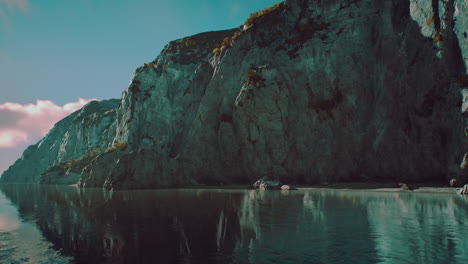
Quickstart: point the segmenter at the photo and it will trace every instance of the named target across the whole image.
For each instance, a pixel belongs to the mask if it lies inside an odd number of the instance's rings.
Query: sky
[[[126,89],[134,70],[145,63],[152,61],[169,41],[203,32],[233,28],[242,24],[249,14],[278,2],[278,0],[72,0],[0,0],[0,173],[7,169],[22,153],[27,146],[35,143],[49,131],[53,124],[90,101],[114,98],[120,98],[122,91]]]

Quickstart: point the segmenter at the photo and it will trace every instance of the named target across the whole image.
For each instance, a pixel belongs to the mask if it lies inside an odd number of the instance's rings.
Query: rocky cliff
[[[350,180],[389,179],[412,180],[441,180],[463,176],[460,166],[465,149],[463,135],[468,83],[466,72],[468,64],[468,0],[439,1],[305,0],[288,0],[276,6],[256,14],[239,29],[199,34],[169,43],[155,61],[137,69],[115,113],[115,122],[109,125],[114,133],[102,135],[102,144],[112,146],[110,150],[101,152],[76,168],[80,175],[80,185],[84,187],[129,188],[150,188],[189,185],[200,183],[213,184],[247,183],[263,176],[270,176],[286,182],[309,183]],[[54,183],[57,176],[49,173],[42,181]]]
[[[113,126],[115,118],[115,114],[119,101],[115,99],[98,102],[94,101],[90,102],[81,109],[75,112],[58,122],[45,137],[36,144],[27,148],[19,159],[2,174],[1,182],[30,183],[39,183],[41,180],[41,175],[49,169],[68,162],[71,169],[71,163],[81,158],[89,151],[95,149],[106,149],[109,143],[109,138],[112,138],[115,133]],[[61,183],[76,183],[80,176],[67,169],[61,174],[57,175],[54,182]]]

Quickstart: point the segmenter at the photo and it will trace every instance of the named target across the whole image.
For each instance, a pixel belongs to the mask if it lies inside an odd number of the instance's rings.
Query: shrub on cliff
[[[92,149],[87,151],[84,155],[76,159],[71,159],[58,165],[58,167],[60,167],[64,170],[66,171],[71,170],[78,170],[82,168],[88,164],[91,160],[101,153],[101,149],[98,147]]]
[[[244,28],[248,28],[252,25],[255,20],[264,15],[270,12],[274,9],[280,5],[280,2],[277,3],[271,6],[256,12],[250,14],[249,18],[244,22]]]
[[[122,142],[119,142],[115,144],[111,147],[107,148],[106,152],[109,153],[114,151],[119,148],[121,148],[121,150],[124,150],[126,148],[126,144]]]
[[[221,51],[221,49],[217,47],[213,49],[213,53],[217,54],[216,55],[220,53]]]
[[[275,4],[271,6],[256,12],[250,14],[249,18],[244,22],[244,28],[248,28],[253,24],[255,20],[264,15],[270,12],[274,9],[280,5],[279,1],[278,3]],[[221,51],[221,47],[227,47],[231,45],[243,32],[244,31],[237,31],[230,37],[228,37],[224,38],[220,45],[213,49],[213,54],[214,52],[217,56]]]

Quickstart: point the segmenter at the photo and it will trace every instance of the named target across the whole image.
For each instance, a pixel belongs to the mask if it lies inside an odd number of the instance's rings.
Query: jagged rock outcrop
[[[114,99],[99,102],[95,101],[90,102],[81,109],[75,112],[58,122],[45,137],[36,144],[29,147],[25,150],[21,158],[19,159],[2,174],[1,183],[39,183],[41,180],[41,174],[50,173],[55,177],[51,177],[43,183],[76,183],[80,175],[66,170],[59,174],[57,168],[49,170],[47,169],[63,163],[80,158],[88,151],[94,148],[101,148],[105,150],[109,143],[109,138],[113,138],[115,134],[115,127],[113,127],[115,116],[115,112],[119,102],[118,100]]]
[[[468,63],[467,20],[465,16],[468,2],[464,0],[439,1],[305,0],[288,0],[254,20],[251,26],[227,31],[205,33],[171,42],[154,61],[136,70],[129,87],[124,93],[116,113],[115,134],[110,144],[123,143],[127,148],[100,155],[82,170],[80,185],[84,187],[129,188],[152,188],[195,184],[248,183],[265,176],[285,182],[310,183],[328,181],[382,179],[415,180],[446,180],[463,176],[459,166],[465,151],[463,135],[464,121],[460,109],[464,112],[468,101],[468,81],[466,69]]]
[[[224,38],[232,36],[238,29],[204,33],[171,42],[163,50],[155,60],[136,70],[129,87],[123,94],[117,114],[115,142],[123,142],[129,146],[125,151],[117,151],[105,154],[99,157],[84,169],[80,185],[86,187],[125,188],[125,189],[167,187],[176,185],[191,185],[196,183],[191,174],[186,172],[177,158],[181,149],[187,144],[185,140],[198,113],[198,109],[204,96],[206,86],[210,83],[214,70],[209,60],[213,55],[213,50],[222,42]]]

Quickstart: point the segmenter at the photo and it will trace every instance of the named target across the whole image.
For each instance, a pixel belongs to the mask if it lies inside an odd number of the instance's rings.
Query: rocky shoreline
[[[341,183],[337,184],[323,185],[301,186],[297,187],[298,190],[306,191],[327,190],[335,190],[358,191],[386,192],[405,192],[428,193],[435,193],[456,194],[462,188],[430,184],[426,185],[422,184],[410,185],[414,190],[406,190],[402,188],[394,187],[388,184],[372,183]]]
[[[383,183],[365,182],[347,182],[345,183],[337,183],[309,185],[290,185],[294,190],[303,191],[322,191],[326,190],[335,191],[360,191],[383,192],[404,192],[427,193],[435,193],[456,194],[462,187],[450,187],[441,183],[419,183],[407,184],[412,187],[412,190],[406,190],[400,187],[396,187],[398,183],[388,182]],[[208,185],[201,185],[199,186],[192,186],[182,187],[185,189],[212,189],[227,190],[232,189],[239,190],[252,189],[252,185],[226,185],[222,186]],[[285,192],[290,190],[281,190]]]

